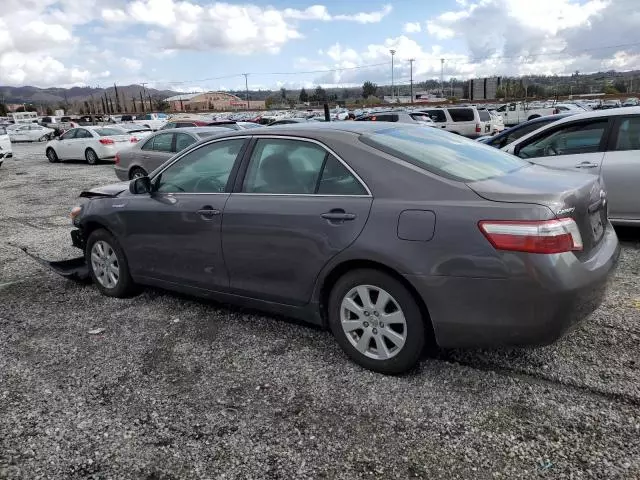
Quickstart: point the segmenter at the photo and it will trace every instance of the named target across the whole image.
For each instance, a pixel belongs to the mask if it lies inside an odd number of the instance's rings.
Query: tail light
[[[476,124],[475,131],[477,133],[481,133],[482,131],[481,126],[480,124]]]
[[[131,143],[136,143],[140,140],[138,138],[134,136],[135,137],[131,137],[130,140]]]
[[[115,143],[113,139],[107,138],[102,138],[98,141],[102,144],[105,145],[111,145]]]
[[[115,165],[119,165],[120,163],[120,156],[118,151],[115,156]]]
[[[554,108],[553,113],[554,114],[559,114],[560,112],[561,111],[557,108]]]
[[[580,232],[574,220],[570,218],[565,218],[556,220],[540,221],[479,221],[479,228],[492,245],[499,250],[513,251],[544,254],[551,254],[582,250],[583,244]]]

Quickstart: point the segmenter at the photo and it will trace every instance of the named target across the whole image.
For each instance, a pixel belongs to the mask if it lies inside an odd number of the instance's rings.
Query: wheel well
[[[103,229],[113,235],[110,229],[104,225],[98,222],[94,221],[90,221],[82,225],[82,229],[84,236],[85,241],[87,240],[90,234],[94,231],[98,229]]]
[[[535,114],[537,115],[531,115],[530,118],[529,116],[527,120],[531,120],[537,118],[541,117],[540,116],[540,115]]]
[[[328,325],[327,316],[329,297],[332,289],[336,282],[343,276],[349,272],[361,269],[374,269],[385,273],[397,280],[409,291],[418,305],[426,324],[429,341],[435,338],[430,315],[426,304],[413,285],[395,270],[388,266],[378,262],[367,260],[350,260],[336,266],[325,278],[320,291],[320,307],[322,320],[325,327]]]

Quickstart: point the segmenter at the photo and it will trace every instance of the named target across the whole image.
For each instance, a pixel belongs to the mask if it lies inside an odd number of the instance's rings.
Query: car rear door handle
[[[202,216],[207,218],[211,218],[215,216],[220,215],[220,210],[214,209],[214,208],[210,206],[206,206],[201,209],[197,210],[197,213]]]
[[[332,222],[338,222],[354,220],[356,217],[356,215],[352,213],[347,213],[341,209],[335,209],[328,212],[321,214],[321,217]]]
[[[576,165],[576,168],[595,168],[599,167],[599,164],[596,164],[588,162],[585,161]]]

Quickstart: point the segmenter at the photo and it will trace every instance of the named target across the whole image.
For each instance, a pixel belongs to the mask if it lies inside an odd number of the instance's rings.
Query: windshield
[[[399,128],[389,128],[361,136],[360,140],[366,144],[404,160],[442,177],[463,182],[473,182],[507,174],[531,164],[519,158],[479,143],[434,129],[428,129],[407,126]]]

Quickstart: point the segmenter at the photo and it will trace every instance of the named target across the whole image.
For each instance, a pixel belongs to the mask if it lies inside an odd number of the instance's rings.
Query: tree
[[[309,101],[309,97],[305,89],[303,87],[300,92],[299,97],[300,102],[305,103],[306,103]]]
[[[371,96],[375,96],[377,91],[378,87],[376,84],[369,81],[365,81],[362,88],[362,96],[366,99]]]
[[[497,88],[496,93],[496,97],[499,98],[505,98],[505,89],[501,86]]]
[[[8,110],[5,104],[4,103],[0,103],[0,116],[6,116],[8,112]]]
[[[625,93],[627,90],[627,86],[623,79],[618,79],[613,85],[614,88],[620,93]]]
[[[49,106],[47,107],[46,108],[46,112],[45,112],[47,116],[52,116],[53,114],[53,109]]]
[[[274,102],[274,101],[273,97],[270,96],[265,99],[265,107],[266,109],[270,109]]]
[[[604,92],[606,94],[618,94],[620,93],[615,87],[611,85],[607,85],[606,87],[605,85]]]
[[[283,87],[280,89],[281,99],[284,101],[282,102],[286,101],[287,97],[287,92],[285,88]]]
[[[323,103],[327,101],[327,96],[326,92],[321,86],[317,86],[315,90],[312,98],[314,101]]]
[[[116,85],[114,82],[114,89],[115,93],[116,101],[117,112],[120,113],[122,110],[120,102],[120,98],[118,92],[118,90]]]

